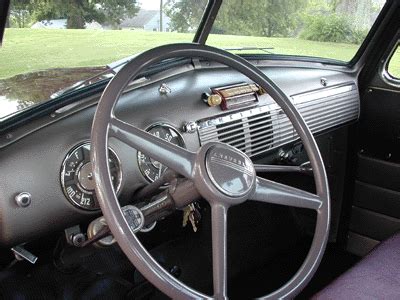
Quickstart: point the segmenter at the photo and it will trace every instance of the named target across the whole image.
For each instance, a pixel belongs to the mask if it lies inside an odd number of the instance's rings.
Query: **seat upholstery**
[[[397,234],[379,245],[357,264],[345,273],[339,277],[317,294],[313,296],[313,299],[400,299],[400,234]]]

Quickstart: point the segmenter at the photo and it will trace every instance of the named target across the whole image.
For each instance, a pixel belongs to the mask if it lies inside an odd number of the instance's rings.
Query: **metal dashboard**
[[[203,144],[209,141],[219,141],[231,143],[255,159],[280,146],[295,141],[297,136],[286,117],[267,94],[260,96],[257,106],[226,111],[222,111],[219,106],[209,107],[202,99],[202,94],[209,92],[210,88],[248,81],[245,77],[227,68],[203,62],[204,66],[195,68],[188,66],[158,74],[134,85],[122,95],[116,108],[116,117],[142,128],[148,128],[157,123],[167,124],[179,131],[187,148],[195,151]],[[89,101],[71,110],[67,109],[50,122],[38,124],[33,122],[24,126],[15,134],[16,138],[8,141],[1,150],[0,167],[2,173],[0,183],[0,244],[4,246],[12,246],[28,241],[52,231],[60,230],[97,216],[100,212],[85,210],[73,205],[68,201],[60,183],[60,173],[63,162],[70,151],[80,144],[90,140],[91,126],[99,94]],[[359,95],[355,74],[322,66],[317,64],[312,67],[305,66],[275,65],[266,64],[260,67],[291,98],[315,133],[326,130],[330,130],[358,119],[359,111]],[[139,169],[136,150],[114,139],[110,139],[109,145],[119,159],[122,173],[119,194],[122,203],[128,203],[134,191],[148,182]],[[28,192],[32,198],[29,206],[19,207],[15,201],[15,196],[22,192]],[[186,122],[193,122],[197,128],[188,133],[181,129]],[[171,92],[160,93],[159,89],[162,84],[167,85]]]

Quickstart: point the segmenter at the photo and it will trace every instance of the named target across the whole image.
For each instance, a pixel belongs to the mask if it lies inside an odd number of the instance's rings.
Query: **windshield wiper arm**
[[[106,65],[107,69],[87,79],[78,82],[74,84],[51,95],[50,98],[53,99],[70,92],[78,90],[78,89],[86,86],[101,80],[102,79],[106,80],[114,76],[124,65],[128,63],[139,54],[135,54],[126,58],[116,61]],[[166,62],[175,61],[179,58],[173,58],[163,61]],[[156,66],[162,63],[162,62],[154,64]],[[110,73],[110,76],[106,77],[104,76]],[[103,76],[105,78],[99,78]]]
[[[268,50],[274,50],[274,47],[233,47],[231,48],[224,48],[224,50],[231,51],[245,51],[260,50],[266,53],[271,54],[275,54],[272,52]]]
[[[111,77],[115,75],[121,68],[135,57],[138,55],[133,55],[131,56],[106,65],[107,69],[91,77],[81,81],[79,81],[73,85],[53,93],[50,97],[52,99],[56,98],[65,94],[71,92],[88,85],[92,84],[94,80],[99,81],[99,77],[107,75],[112,73]],[[231,51],[245,51],[260,50],[266,53],[271,54],[275,54],[269,50],[275,49],[272,47],[255,47],[249,46],[251,47],[240,47],[224,48],[224,50]],[[105,77],[101,79],[106,79]]]
[[[129,62],[133,57],[130,58],[122,61],[114,65],[107,65],[107,69],[91,77],[81,81],[79,81],[71,86],[68,87],[58,91],[52,94],[50,97],[52,99],[56,98],[69,92],[74,91],[84,86],[92,84],[94,80],[98,81],[99,77],[104,76],[108,74],[113,73],[111,77],[117,72],[119,68]]]

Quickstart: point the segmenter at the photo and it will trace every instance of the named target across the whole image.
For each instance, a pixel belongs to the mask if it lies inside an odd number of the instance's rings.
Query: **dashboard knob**
[[[18,206],[23,208],[28,207],[31,203],[31,194],[30,194],[27,192],[22,192],[15,196],[15,201]]]
[[[215,106],[220,105],[222,101],[222,97],[218,94],[212,94],[208,97],[207,101],[208,105],[212,107]]]
[[[82,233],[77,233],[73,235],[71,239],[72,240],[72,244],[77,247],[78,247],[84,242],[85,242],[86,239],[84,234]]]
[[[190,133],[192,133],[196,132],[197,128],[197,123],[192,121],[189,121],[184,123],[182,128],[183,132]]]

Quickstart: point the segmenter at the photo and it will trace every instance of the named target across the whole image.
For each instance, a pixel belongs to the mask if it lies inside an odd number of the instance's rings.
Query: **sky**
[[[141,5],[141,8],[148,10],[159,10],[160,2],[160,0],[140,0],[138,1]],[[164,0],[164,4],[166,1],[167,0]]]

